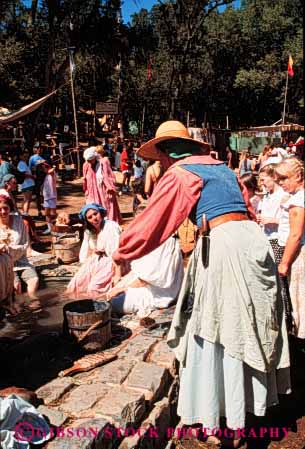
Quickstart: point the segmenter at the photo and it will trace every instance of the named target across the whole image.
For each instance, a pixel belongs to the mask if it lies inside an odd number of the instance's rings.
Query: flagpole
[[[285,89],[284,104],[282,119],[282,124],[285,124],[285,118],[286,102],[287,97],[288,83],[288,71],[287,69],[286,78],[286,85]]]
[[[77,115],[76,111],[75,94],[74,90],[73,71],[73,67],[72,52],[74,48],[70,47],[69,50],[70,70],[70,77],[71,91],[72,97],[73,113],[74,117],[75,137],[75,142],[77,153],[77,166],[78,164],[77,173],[78,177],[80,177],[80,164],[79,143],[78,136]]]
[[[141,134],[141,139],[143,140],[144,133],[144,129],[145,115],[146,107],[145,109],[145,105],[144,103],[142,114],[142,119]]]

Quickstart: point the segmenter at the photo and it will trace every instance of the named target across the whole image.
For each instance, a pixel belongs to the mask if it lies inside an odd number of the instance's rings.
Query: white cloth
[[[144,171],[143,167],[140,167],[134,166],[134,177],[137,178],[141,178],[143,175]]]
[[[56,209],[57,205],[57,203],[56,199],[52,198],[54,199],[48,199],[44,200],[43,205],[44,208],[47,209]]]
[[[85,231],[83,240],[80,251],[79,257],[80,263],[84,263],[86,260],[94,250],[104,251],[108,257],[111,257],[114,252],[115,252],[119,245],[119,240],[121,232],[121,228],[116,222],[106,219],[104,225],[103,230],[99,233],[97,237],[92,233],[87,230]]]
[[[288,200],[289,196],[282,188],[278,188],[277,190],[272,193],[268,193],[264,196],[259,205],[257,209],[261,211],[261,216],[265,218],[271,218],[279,220],[281,213],[281,204]],[[278,224],[268,224],[262,225],[262,229],[269,240],[278,238],[278,229],[279,225]]]
[[[280,246],[285,246],[288,239],[289,234],[290,230],[289,221],[289,209],[295,206],[304,208],[304,189],[302,189],[291,195],[287,202],[281,205],[281,211],[278,232],[278,237],[279,241],[278,242]],[[301,245],[305,245],[305,235],[303,234]]]
[[[28,165],[27,165],[25,161],[20,160],[18,164],[17,169],[19,172],[24,173],[30,175],[32,174],[30,169]],[[33,179],[32,178],[28,178],[26,177],[21,185],[22,190],[23,189],[31,187],[35,185],[35,183]]]
[[[11,228],[8,229],[0,228],[0,241],[3,241],[8,244],[9,254],[12,258],[14,262],[14,271],[22,270],[26,268],[33,268],[26,256],[27,249],[29,245],[29,238],[27,230],[20,215],[10,215],[12,222]]]
[[[55,174],[53,173],[51,174],[47,174],[45,177],[42,187],[42,192],[44,200],[44,201],[48,200],[52,200],[51,199],[56,201],[57,197],[56,182]]]
[[[84,151],[83,156],[86,161],[92,160],[93,158],[97,156],[96,149],[96,147],[89,147]]]
[[[143,317],[148,315],[157,308],[166,308],[175,300],[179,292],[183,278],[183,260],[178,239],[170,237],[159,247],[142,258],[135,260],[131,263],[131,272],[125,280],[125,284],[129,285],[134,279],[140,279],[149,283],[146,286],[137,288],[131,287],[127,288],[124,298],[121,296],[119,300],[112,300],[113,309],[121,313],[132,313],[137,312],[138,316]],[[118,287],[123,286],[119,282]]]
[[[13,393],[12,395],[4,398],[0,398],[0,435],[1,449],[29,449],[31,444],[41,444],[47,441],[51,438],[50,427],[44,418],[32,405]]]

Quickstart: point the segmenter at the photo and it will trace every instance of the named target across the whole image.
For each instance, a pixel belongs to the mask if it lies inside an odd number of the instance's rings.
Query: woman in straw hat
[[[156,187],[146,209],[139,215],[121,236],[119,247],[112,256],[116,265],[144,256],[162,244],[188,216],[203,230],[191,258],[178,299],[177,305],[168,337],[168,343],[175,353],[181,367],[178,412],[184,425],[200,424],[213,434],[220,425],[220,416],[227,417],[227,427],[233,430],[231,443],[235,448],[240,444],[238,430],[245,427],[245,416],[248,411],[261,416],[265,414],[267,406],[278,403],[278,393],[290,393],[288,341],[282,304],[279,294],[277,272],[271,249],[266,238],[256,223],[248,219],[247,208],[235,174],[223,162],[210,157],[208,143],[192,140],[183,124],[176,121],[168,121],[159,126],[155,138],[144,144],[139,150],[139,155],[148,159],[159,159],[167,170]]]

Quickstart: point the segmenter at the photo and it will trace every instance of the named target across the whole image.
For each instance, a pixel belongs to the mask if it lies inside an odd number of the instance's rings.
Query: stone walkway
[[[149,330],[139,326],[139,320],[133,317],[123,320],[123,324],[132,334],[127,340],[123,340],[120,345],[104,351],[117,353],[116,360],[89,372],[77,374],[72,377],[59,377],[35,391],[44,404],[39,406],[38,410],[48,417],[57,437],[46,445],[47,449],[89,449],[94,440],[94,449],[114,448],[129,449],[142,446],[146,440],[150,440],[149,447],[160,448],[165,446],[172,427],[178,423],[176,412],[177,386],[177,372],[174,354],[169,349],[165,341],[165,336],[173,315],[173,309],[159,311],[152,314],[157,326],[155,329]]]

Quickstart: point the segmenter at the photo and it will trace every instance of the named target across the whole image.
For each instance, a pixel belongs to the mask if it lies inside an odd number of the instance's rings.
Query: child
[[[70,217],[68,213],[64,212],[60,212],[57,217],[56,224],[56,225],[61,226],[69,226],[71,223]]]
[[[143,178],[144,170],[141,164],[140,160],[136,160],[135,162],[134,160],[134,180],[144,179]]]
[[[132,171],[132,163],[129,156],[129,155],[125,145],[124,148],[121,154],[121,171],[123,175],[122,186],[121,191],[123,192],[127,192],[131,189],[129,188]]]
[[[56,177],[54,168],[52,168],[46,163],[42,163],[42,167],[45,174],[45,177],[42,186],[42,193],[44,201],[43,205],[45,210],[45,215],[48,228],[42,234],[46,235],[50,234],[52,229],[52,222],[56,217],[57,192],[56,189]]]
[[[144,170],[139,160],[135,160],[137,161],[134,161],[134,178],[131,184],[132,184],[133,194],[134,194],[133,207],[134,212],[136,211],[139,205],[145,202],[145,198],[146,198],[144,191],[144,180],[143,173],[144,175]]]

